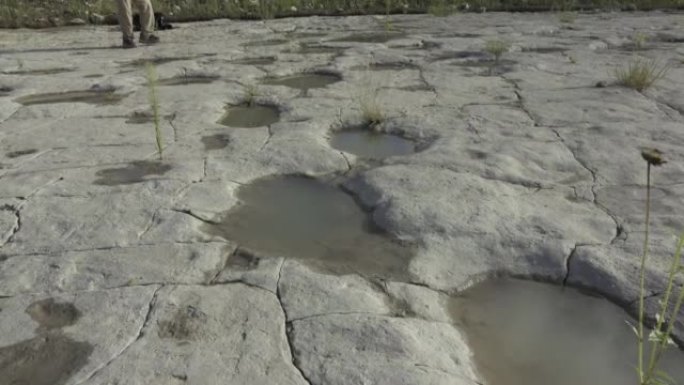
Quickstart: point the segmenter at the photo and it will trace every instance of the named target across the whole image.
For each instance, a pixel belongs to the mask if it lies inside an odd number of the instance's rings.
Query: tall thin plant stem
[[[650,184],[651,164],[647,161],[647,195],[646,202],[645,225],[645,231],[643,252],[641,260],[640,275],[639,317],[638,334],[638,369],[640,384],[644,385],[644,373],[643,369],[644,359],[643,355],[644,341],[644,307],[645,285],[645,265],[648,253],[649,230],[650,226]]]
[[[148,62],[147,65],[147,72],[149,96],[149,101],[153,116],[153,120],[155,131],[155,137],[158,151],[159,159],[163,160],[163,149],[162,136],[160,126],[160,120],[159,105],[157,93],[157,82],[158,80],[156,70],[153,64]]]

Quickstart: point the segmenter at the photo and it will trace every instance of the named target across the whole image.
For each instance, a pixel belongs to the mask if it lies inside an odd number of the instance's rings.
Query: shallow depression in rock
[[[410,140],[394,135],[383,133],[377,133],[370,130],[351,130],[347,131],[339,131],[334,133],[330,141],[331,146],[336,149],[356,155],[364,158],[379,159],[394,156],[410,154],[416,152],[416,144]]]
[[[636,337],[625,321],[632,319],[623,310],[604,299],[581,294],[578,290],[534,282],[510,279],[500,279],[486,282],[469,289],[450,303],[451,314],[465,332],[475,355],[476,362],[485,382],[491,385],[573,385],[584,384],[623,385],[638,382],[635,370],[637,345]],[[680,383],[684,380],[684,353],[673,348],[662,358],[663,369]]]
[[[100,105],[116,104],[124,98],[124,95],[120,95],[110,91],[97,91],[85,90],[83,91],[71,91],[60,93],[51,93],[37,94],[21,97],[15,100],[16,102],[26,106],[31,105],[65,103],[86,103]]]
[[[302,260],[314,267],[328,272],[344,274],[349,273],[386,277],[400,280],[407,279],[407,267],[412,254],[412,249],[388,238],[374,227],[368,216],[356,203],[353,198],[338,188],[310,178],[299,176],[281,176],[261,179],[238,190],[239,204],[220,217],[217,225],[205,225],[205,231],[238,243],[241,247],[271,256],[280,256]]]
[[[3,384],[58,385],[66,384],[71,376],[87,364],[89,358],[94,348],[88,343],[73,340],[57,332],[52,332],[5,347],[0,347],[0,378]]]
[[[273,106],[253,104],[244,104],[246,105],[231,106],[227,107],[227,111],[219,121],[220,124],[232,127],[251,128],[268,126],[279,121],[280,114],[278,109]]]
[[[263,84],[270,85],[279,85],[302,90],[306,90],[314,88],[323,88],[331,84],[341,81],[341,77],[333,74],[326,74],[312,73],[308,74],[300,74],[280,77],[268,78],[263,81]]]

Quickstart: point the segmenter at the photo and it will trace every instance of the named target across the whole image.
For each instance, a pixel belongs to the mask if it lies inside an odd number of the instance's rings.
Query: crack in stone
[[[173,140],[175,144],[178,140],[178,132],[177,128],[174,124],[174,120],[176,119],[177,115],[174,111],[174,114],[170,116],[167,120],[170,126],[172,127],[173,131]]]
[[[572,250],[567,257],[565,261],[566,274],[562,282],[562,286],[566,288],[567,284],[571,271],[571,264],[572,260],[576,253],[577,249],[580,246],[576,243]]]
[[[561,134],[555,129],[551,129],[553,133],[557,136],[560,142],[570,153],[575,161],[592,175],[592,183],[590,189],[592,197],[592,203],[612,219],[615,224],[615,234],[609,244],[614,244],[622,237],[626,234],[622,225],[614,214],[610,212],[610,210],[599,202],[597,198],[596,188],[598,183],[598,175],[597,171],[593,169],[579,158],[575,152],[567,143]]]
[[[148,225],[146,227],[138,236],[138,240],[141,240],[143,237],[145,235],[150,231],[155,224],[156,219],[158,214],[161,210],[161,208],[158,208],[153,214]]]
[[[22,205],[16,206],[12,206],[8,204],[4,204],[6,205],[0,206],[0,211],[9,211],[13,213],[15,217],[15,223],[12,227],[8,236],[5,240],[0,243],[0,248],[8,244],[13,242],[15,235],[20,231],[22,224],[21,216],[20,211]]]
[[[171,208],[170,211],[171,211],[187,215],[200,221],[204,223],[212,225],[217,225],[221,223],[215,221],[206,219],[194,213],[189,209],[183,209]]]
[[[268,136],[267,138],[260,148],[259,151],[261,151],[268,145],[274,134],[270,125],[267,126]]]
[[[155,289],[149,302],[148,310],[135,338],[129,343],[117,354],[108,361],[103,365],[97,369],[93,371],[93,373],[84,380],[75,385],[80,385],[88,382],[112,364],[116,360],[124,354],[129,348],[143,337],[145,333],[145,329],[149,322],[151,318],[152,313],[157,301],[158,293],[164,286],[163,284]]]
[[[240,250],[239,246],[237,246],[229,253],[227,253],[225,260],[219,262],[216,273],[211,276],[213,277],[207,281],[209,285],[215,284],[220,275],[227,267],[230,261],[231,257],[235,256]],[[225,283],[232,283],[230,282],[222,282]],[[237,280],[233,282],[238,282]]]
[[[298,365],[298,361],[294,347],[292,342],[291,331],[292,324],[288,321],[288,317],[287,312],[283,304],[280,289],[280,282],[282,275],[282,269],[285,264],[283,263],[280,267],[278,274],[278,278],[276,284],[276,292],[275,294],[282,310],[285,321],[284,330],[287,344],[290,351],[293,367],[299,372],[301,376],[307,384],[312,385],[312,383],[307,377],[302,370]]]
[[[565,263],[566,273],[561,285],[563,287],[568,287],[568,281],[570,277],[571,273],[571,266],[572,260],[576,253],[578,249],[582,247],[595,246],[602,246],[602,244],[596,243],[576,243],[571,251],[567,257],[566,256]]]
[[[347,166],[347,171],[345,171],[345,175],[352,171],[353,167],[347,156],[343,153],[345,152],[340,151],[340,154],[345,161]]]

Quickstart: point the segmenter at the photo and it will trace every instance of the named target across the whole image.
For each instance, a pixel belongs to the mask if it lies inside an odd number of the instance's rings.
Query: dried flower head
[[[657,166],[667,163],[663,156],[663,154],[660,150],[653,148],[643,148],[641,152],[642,158],[647,161],[650,165]]]

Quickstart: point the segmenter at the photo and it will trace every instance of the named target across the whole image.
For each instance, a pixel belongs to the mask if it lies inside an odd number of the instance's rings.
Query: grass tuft
[[[562,12],[558,14],[558,19],[561,23],[566,24],[571,24],[575,22],[576,20],[577,14],[573,12]]]
[[[497,39],[488,40],[485,44],[485,51],[490,54],[494,56],[495,62],[498,64],[501,58],[504,53],[508,52],[511,46],[511,43],[503,40]]]
[[[257,97],[260,96],[260,92],[256,84],[251,83],[243,86],[243,99],[244,99],[243,103],[247,104],[250,107],[254,105]]]
[[[640,32],[636,32],[632,38],[632,39],[634,50],[643,50],[645,47],[648,41],[649,36],[647,34]]]
[[[669,69],[668,64],[660,65],[657,61],[637,58],[632,61],[625,66],[615,69],[615,76],[619,84],[636,90],[641,92],[649,88],[659,80],[664,77]]]
[[[163,151],[162,136],[160,126],[160,121],[159,104],[157,90],[158,77],[155,66],[151,63],[147,61],[146,65],[147,83],[150,107],[152,112],[156,143],[160,161],[163,159]]]

